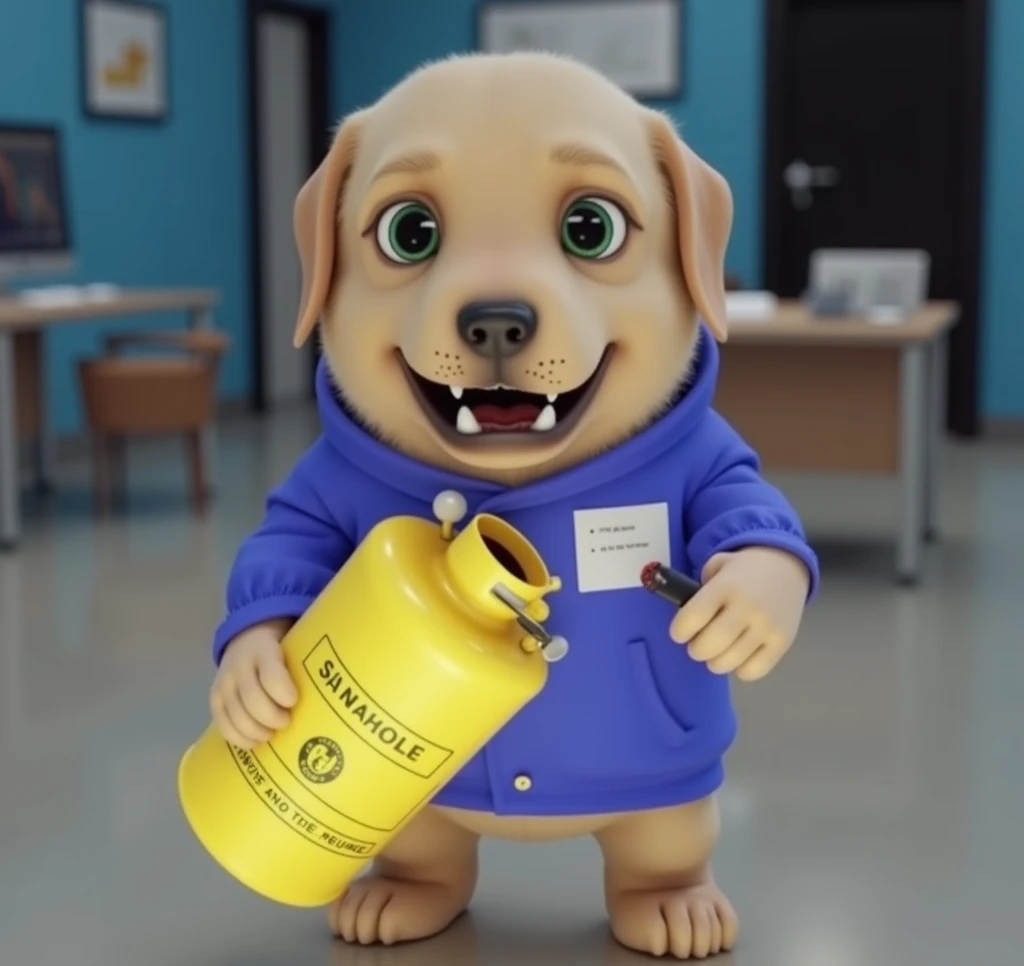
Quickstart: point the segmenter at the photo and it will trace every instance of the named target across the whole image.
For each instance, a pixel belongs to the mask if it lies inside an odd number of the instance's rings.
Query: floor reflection
[[[261,512],[268,491],[316,431],[306,412],[221,433],[221,493],[207,519],[195,520],[175,491],[177,451],[147,450],[132,468],[133,491],[128,510],[97,526],[89,510],[86,466],[66,469],[54,502],[30,513],[26,545],[14,556],[0,556],[0,966],[434,966],[596,966],[650,962],[616,945],[604,920],[599,853],[588,839],[534,846],[485,842],[481,883],[470,913],[435,940],[392,948],[346,946],[327,935],[324,913],[273,906],[231,881],[203,852],[184,823],[175,792],[176,762],[206,725],[210,634],[222,610],[224,575],[238,542]],[[769,680],[736,689],[742,732],[729,761],[717,875],[742,916],[741,941],[726,966],[1006,966],[1024,961],[1024,787],[1021,602],[1024,591],[1024,448],[989,445],[949,448],[940,544],[929,553],[926,583],[912,592],[892,585],[888,491],[862,481],[785,480],[823,554],[825,586],[793,653]]]

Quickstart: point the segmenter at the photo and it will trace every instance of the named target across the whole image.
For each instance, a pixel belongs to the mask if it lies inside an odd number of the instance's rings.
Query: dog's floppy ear
[[[341,126],[326,157],[299,192],[294,209],[293,225],[301,265],[302,287],[297,323],[293,339],[296,348],[301,347],[313,332],[331,290],[337,259],[338,211],[344,185],[355,157],[363,116],[360,112],[349,117]]]
[[[655,159],[666,176],[674,205],[679,250],[683,275],[697,310],[721,343],[727,339],[727,328],[724,262],[733,220],[733,200],[728,184],[722,176],[693,152],[679,137],[670,121],[663,114],[651,113],[652,139]]]

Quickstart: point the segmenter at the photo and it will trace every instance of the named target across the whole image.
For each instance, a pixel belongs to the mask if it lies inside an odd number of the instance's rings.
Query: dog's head
[[[723,261],[732,219],[732,199],[725,181],[681,142],[667,118],[643,107],[593,70],[558,57],[525,55],[460,57],[422,68],[371,107],[345,120],[326,159],[300,193],[294,218],[304,282],[295,343],[304,343],[320,320],[322,342],[336,383],[352,409],[381,439],[419,459],[470,474],[508,480],[554,472],[619,442],[653,419],[684,380],[696,343],[698,313],[721,340],[726,337]]]

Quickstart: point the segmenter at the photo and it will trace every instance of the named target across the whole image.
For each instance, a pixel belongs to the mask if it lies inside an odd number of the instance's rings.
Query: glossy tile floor
[[[598,852],[586,839],[541,847],[489,842],[484,848],[483,879],[471,916],[435,942],[392,949],[351,949],[329,939],[321,915],[275,907],[248,893],[214,867],[190,836],[178,811],[174,780],[178,755],[205,725],[209,635],[220,613],[223,576],[241,536],[260,514],[264,495],[316,430],[309,413],[223,429],[220,447],[221,496],[205,522],[193,521],[178,493],[182,472],[174,451],[159,445],[132,451],[133,491],[127,514],[98,527],[90,517],[85,466],[64,469],[57,497],[31,511],[26,543],[18,554],[0,558],[0,958],[1,966],[389,966],[643,963],[608,940],[603,920]],[[886,527],[894,511],[886,483],[784,481],[816,537],[827,575],[820,603],[808,617],[799,645],[773,679],[737,690],[743,734],[732,756],[718,873],[744,918],[741,947],[718,962],[760,966],[1010,966],[1024,962],[1024,543],[1024,446],[986,444],[947,452],[942,543],[931,552],[926,584],[913,592],[894,588]]]

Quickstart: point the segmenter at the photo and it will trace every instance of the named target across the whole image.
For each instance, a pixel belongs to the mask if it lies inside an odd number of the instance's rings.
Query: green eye
[[[562,247],[570,254],[579,258],[594,260],[609,258],[622,248],[628,233],[626,216],[619,206],[603,198],[589,197],[573,202],[563,218],[561,232]]]
[[[436,217],[424,204],[417,202],[403,202],[391,206],[383,213],[378,222],[376,236],[378,246],[387,259],[400,264],[412,264],[422,262],[436,254],[440,244],[440,233]]]

